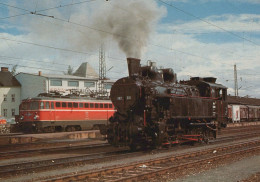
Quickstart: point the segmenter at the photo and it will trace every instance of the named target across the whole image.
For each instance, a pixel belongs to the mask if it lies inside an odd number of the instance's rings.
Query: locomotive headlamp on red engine
[[[227,122],[227,113],[225,112],[227,107],[226,96],[226,87],[215,83],[216,78],[202,78],[196,77],[189,80],[178,83],[176,75],[171,68],[163,69],[158,69],[153,62],[149,61],[149,65],[141,67],[139,59],[131,58],[127,58],[129,76],[122,78],[115,82],[111,89],[111,99],[117,110],[117,112],[109,119],[110,123],[102,133],[107,135],[108,142],[115,146],[123,146],[127,145],[133,148],[141,146],[160,146],[166,144],[173,144],[182,141],[198,141],[207,140],[212,137],[216,137],[217,130]]]

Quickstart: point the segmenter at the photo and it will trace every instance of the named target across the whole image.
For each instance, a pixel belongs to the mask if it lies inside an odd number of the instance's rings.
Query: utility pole
[[[105,55],[105,51],[104,44],[102,44],[99,51],[99,80],[98,89],[98,93],[100,96],[104,96],[105,92],[104,83],[105,78],[106,80],[106,70]]]
[[[237,76],[237,72],[236,63],[234,66],[234,83],[235,97],[239,96],[238,95],[238,87]]]

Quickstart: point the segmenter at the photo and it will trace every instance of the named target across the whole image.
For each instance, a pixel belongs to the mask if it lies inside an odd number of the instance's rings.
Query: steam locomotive
[[[202,78],[193,76],[190,80],[177,82],[176,75],[171,68],[163,69],[158,69],[155,62],[148,61],[148,65],[140,67],[140,59],[131,58],[127,58],[129,76],[120,79],[115,82],[111,89],[111,100],[117,110],[109,120],[107,127],[102,129],[101,133],[107,135],[107,139],[109,143],[115,146],[128,146],[133,150],[139,147],[160,147],[164,145],[169,145],[182,142],[207,142],[210,138],[215,138],[218,130],[227,123],[227,88],[220,84],[215,83],[216,78],[210,77]]]

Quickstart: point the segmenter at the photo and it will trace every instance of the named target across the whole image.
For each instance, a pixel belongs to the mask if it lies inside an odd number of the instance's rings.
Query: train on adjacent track
[[[128,146],[133,149],[150,146],[154,147],[189,141],[207,141],[211,138],[215,138],[218,130],[227,124],[228,120],[227,93],[227,88],[220,84],[215,83],[216,78],[210,77],[202,78],[198,77],[194,77],[189,80],[177,82],[176,75],[171,68],[163,69],[157,69],[156,63],[149,61],[147,66],[140,66],[140,59],[131,58],[127,58],[129,76],[119,79],[112,85],[110,97],[117,111],[109,120],[107,127],[102,129],[101,133],[107,136],[108,142],[115,146]]]
[[[43,132],[50,132],[73,131],[77,131],[93,129],[98,129],[105,126],[108,120],[115,112],[114,107],[111,101],[107,99],[98,99],[82,97],[62,97],[38,96],[38,97],[26,99],[21,102],[19,109],[19,114],[16,118],[16,128],[19,128],[19,130],[27,133],[36,132],[38,133]]]
[[[230,123],[248,122],[259,121],[260,121],[260,106],[255,105],[239,104],[229,104],[228,107],[228,118]]]

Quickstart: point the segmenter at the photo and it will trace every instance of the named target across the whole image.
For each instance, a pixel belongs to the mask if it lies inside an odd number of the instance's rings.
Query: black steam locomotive
[[[210,77],[204,78],[194,77],[187,81],[182,81],[178,83],[176,76],[172,69],[158,69],[154,62],[148,61],[148,65],[141,67],[139,59],[131,58],[127,58],[129,74],[129,77],[125,77],[120,79],[115,82],[111,89],[111,99],[117,111],[109,120],[109,125],[100,132],[106,134],[109,143],[115,146],[130,146],[133,150],[137,147],[145,147],[150,146],[154,147],[189,141],[207,141],[211,138],[216,137],[217,130],[227,123],[227,104],[226,100],[227,94],[227,88],[221,85],[215,83],[216,78]]]

